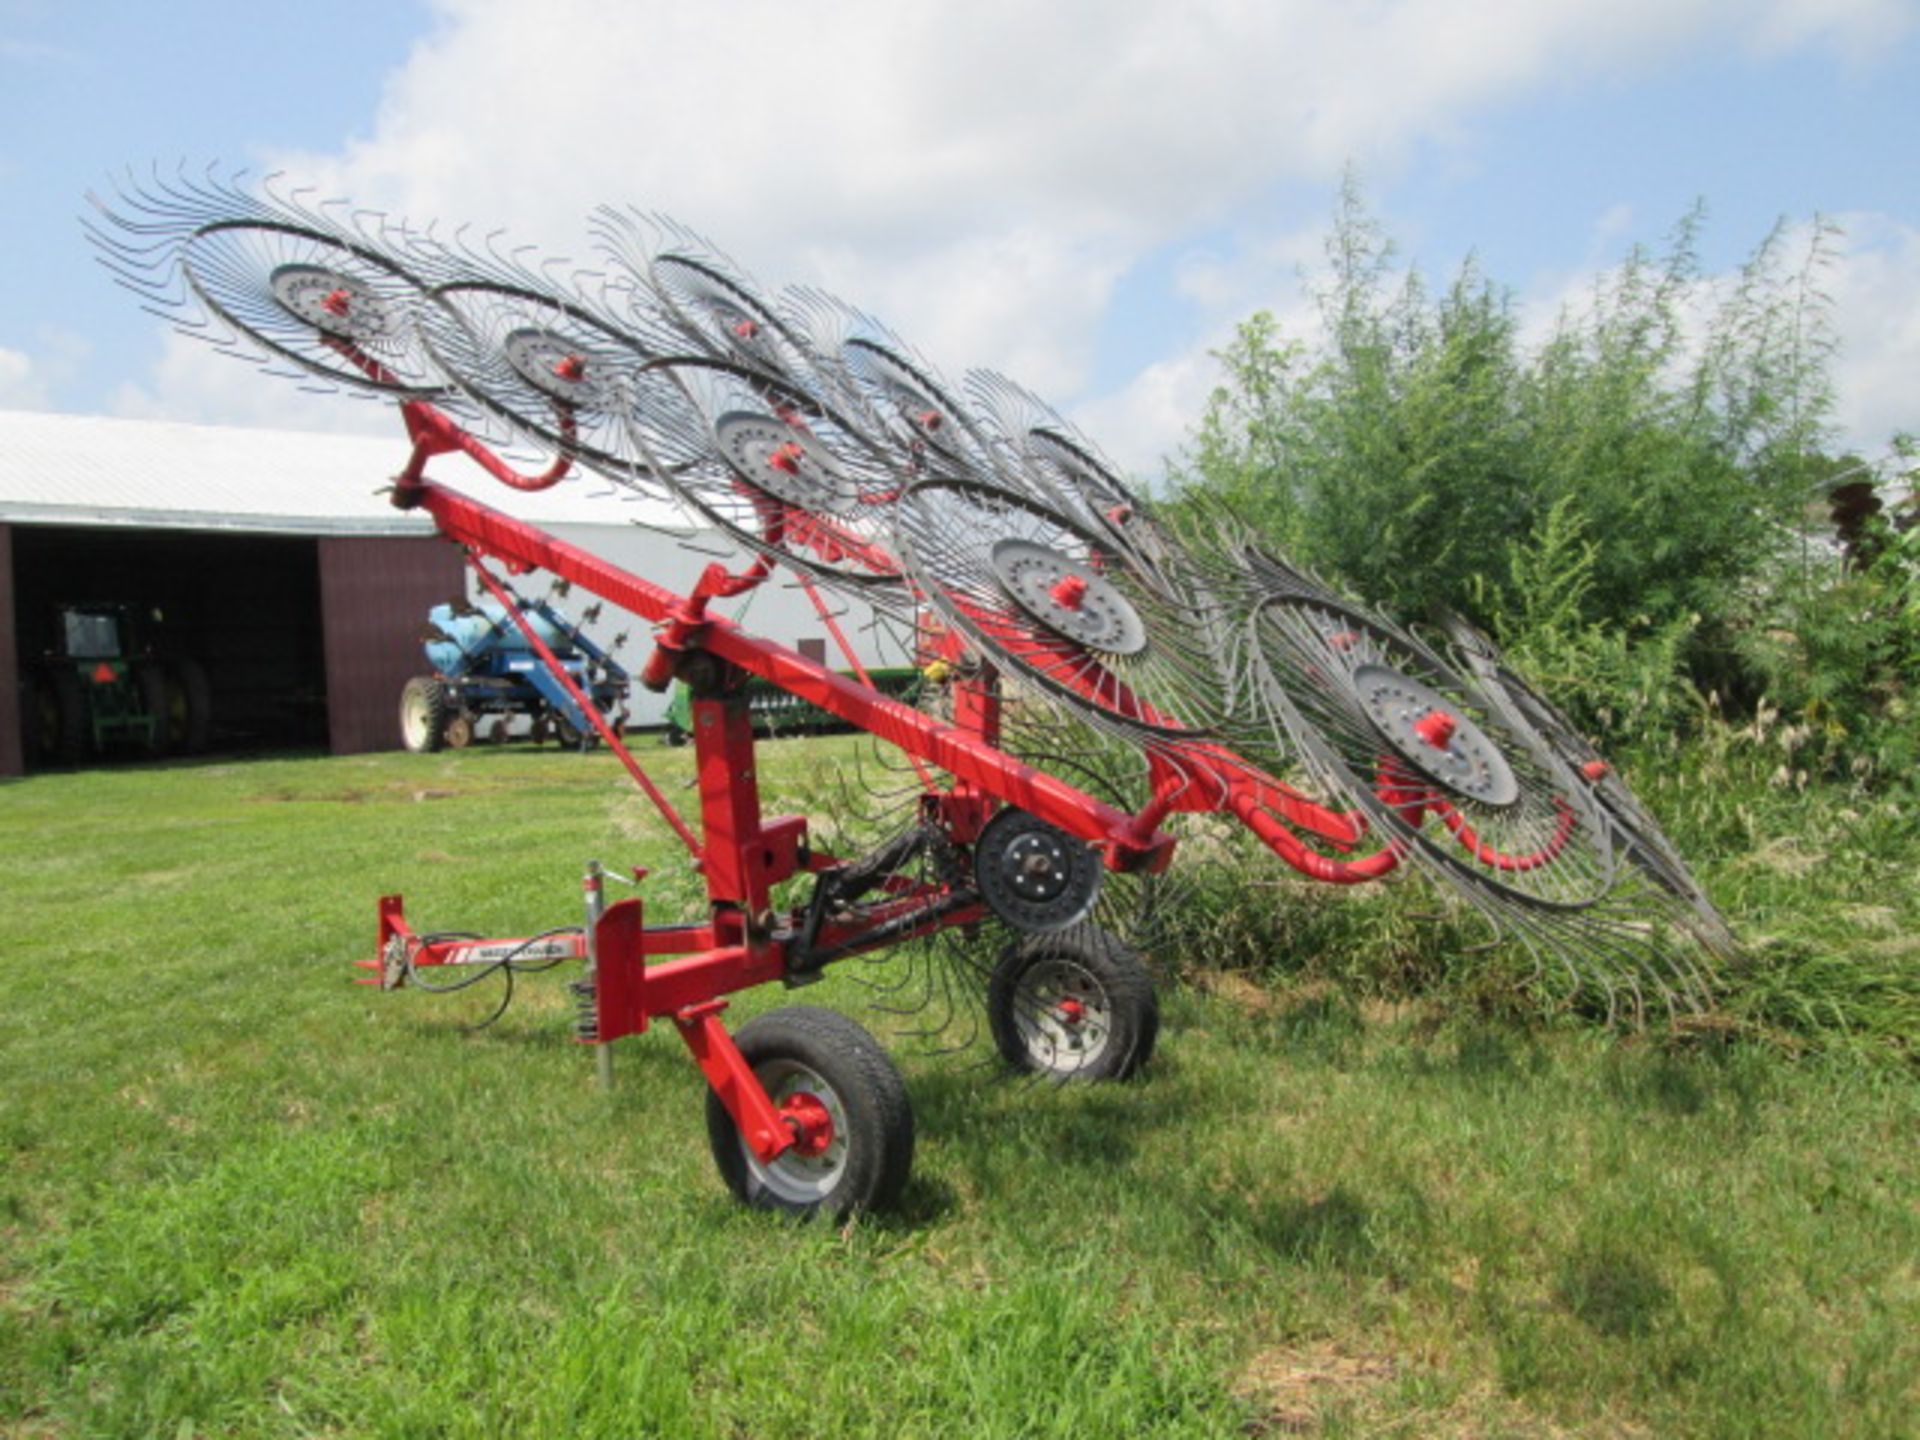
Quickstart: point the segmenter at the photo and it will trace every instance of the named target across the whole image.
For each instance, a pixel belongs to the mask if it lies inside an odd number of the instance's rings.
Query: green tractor
[[[40,657],[22,663],[20,677],[23,740],[28,763],[69,765],[117,750],[149,756],[204,750],[211,729],[211,696],[205,669],[194,659],[159,657],[147,628],[160,624],[161,612],[118,602],[61,604],[55,608],[51,647]]]

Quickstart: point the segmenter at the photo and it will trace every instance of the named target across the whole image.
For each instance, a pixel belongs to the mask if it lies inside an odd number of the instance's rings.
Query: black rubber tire
[[[86,693],[78,676],[70,666],[56,664],[46,672],[45,679],[53,700],[53,729],[43,740],[43,748],[49,759],[59,765],[75,765],[85,759],[91,747],[92,733]]]
[[[690,737],[687,731],[680,727],[677,722],[669,720],[665,729],[665,738],[668,745],[675,748],[683,747],[689,743]]]
[[[1024,937],[1004,951],[991,976],[986,997],[989,1027],[1002,1058],[1016,1070],[1069,1081],[1125,1080],[1137,1074],[1150,1060],[1158,1036],[1159,1014],[1153,979],[1137,952],[1100,928],[1083,922],[1063,930]],[[1066,1023],[1059,1016],[1058,996],[1074,999],[1087,1019]]]
[[[556,714],[553,718],[553,734],[559,749],[583,753],[589,750],[597,740],[597,734],[590,729],[583,732],[563,716]]]
[[[164,673],[167,681],[168,743],[174,753],[196,754],[206,750],[211,738],[212,716],[211,689],[206,671],[198,661],[188,658],[166,661]]]
[[[472,744],[475,736],[475,723],[472,717],[463,711],[457,711],[448,718],[443,738],[448,747],[454,749],[464,749]]]
[[[858,1024],[834,1011],[805,1006],[779,1009],[748,1022],[734,1040],[778,1104],[783,1090],[805,1089],[837,1111],[836,1139],[844,1136],[844,1148],[837,1160],[818,1168],[789,1151],[766,1168],[753,1158],[719,1096],[709,1091],[707,1105],[709,1140],[718,1170],[735,1197],[749,1205],[805,1217],[823,1215],[833,1218],[889,1207],[897,1201],[910,1173],[914,1144],[914,1123],[910,1100],[900,1073],[879,1043]]]
[[[404,685],[399,711],[401,739],[405,748],[412,753],[432,753],[444,748],[447,730],[454,708],[443,684],[433,677],[415,676]]]
[[[136,661],[132,667],[132,682],[140,698],[142,710],[153,722],[145,741],[138,742],[142,753],[151,756],[163,755],[168,749],[170,736],[168,689],[165,674],[157,661]]]

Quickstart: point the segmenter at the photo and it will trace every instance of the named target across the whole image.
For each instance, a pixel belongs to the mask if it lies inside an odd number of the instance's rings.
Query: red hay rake
[[[1641,1012],[1704,1003],[1712,956],[1732,953],[1726,928],[1650,815],[1565,720],[1463,625],[1433,644],[1354,604],[1196,502],[1165,515],[1130,489],[1071,424],[1004,377],[974,371],[963,399],[894,334],[845,302],[805,289],[769,300],[714,247],[670,222],[607,209],[592,218],[604,272],[581,273],[216,181],[154,178],[99,206],[88,233],[115,276],[179,328],[274,371],[397,402],[413,449],[391,495],[464,549],[478,581],[518,617],[494,570],[547,572],[645,620],[655,631],[643,682],[692,688],[699,815],[684,819],[590,702],[581,708],[693,857],[707,895],[696,922],[650,926],[639,897],[606,903],[602,868],[588,864],[586,923],[519,940],[416,933],[397,895],[381,899],[373,984],[441,990],[581,960],[579,1037],[597,1045],[605,1076],[611,1042],[670,1020],[707,1078],[714,1158],[734,1193],[756,1205],[838,1214],[894,1201],[912,1161],[912,1111],[897,1069],[863,1028],[812,1006],[777,1010],[729,1033],[726,996],[760,984],[804,985],[836,961],[904,946],[931,957],[904,1009],[959,988],[982,990],[996,1048],[1017,1070],[1069,1079],[1123,1079],[1148,1062],[1159,1024],[1144,950],[1181,904],[1168,872],[1184,817],[1215,815],[1308,880],[1354,886],[1417,870],[1470,903],[1579,990]],[[763,814],[744,681],[751,676],[814,704],[900,753],[892,828],[860,854],[828,854],[808,816]],[[687,594],[665,588],[430,480],[429,462],[456,454],[523,492],[590,472],[617,498],[671,499],[753,557],[743,569],[712,563]],[[850,678],[710,611],[784,574],[798,580],[856,673]],[[823,591],[857,599],[908,643],[930,681],[921,704],[889,699],[870,685]],[[503,441],[539,446],[551,461],[527,474],[501,457]],[[566,685],[567,675],[524,621],[526,639]]]

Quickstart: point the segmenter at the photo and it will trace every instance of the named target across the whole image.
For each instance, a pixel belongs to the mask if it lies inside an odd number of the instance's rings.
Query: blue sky
[[[1072,411],[1127,464],[1150,470],[1194,419],[1212,374],[1207,354],[1256,305],[1310,327],[1298,272],[1312,267],[1342,168],[1351,163],[1408,260],[1444,276],[1469,252],[1525,306],[1547,314],[1637,241],[1656,243],[1698,197],[1710,211],[1702,258],[1714,272],[1733,268],[1777,220],[1840,215],[1851,237],[1830,285],[1842,342],[1840,423],[1855,445],[1920,425],[1919,5],[1902,0],[1561,0],[1401,0],[1362,6],[1287,0],[1133,4],[825,5],[796,30],[792,7],[751,0],[686,5],[440,0],[436,4],[0,3],[0,211],[9,221],[0,308],[0,406],[331,428],[381,426],[371,408],[300,395],[171,339],[92,263],[77,222],[84,194],[118,168],[179,160],[290,168],[362,203],[493,226],[573,254],[584,250],[584,213],[600,200],[667,209],[734,252],[768,283],[820,282],[886,317],[951,375],[977,364],[1003,368]]]

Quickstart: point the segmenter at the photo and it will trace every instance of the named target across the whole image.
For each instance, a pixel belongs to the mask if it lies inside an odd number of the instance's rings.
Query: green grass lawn
[[[1159,1058],[1138,1084],[1070,1090],[1004,1080],[981,1045],[947,1056],[896,1043],[917,1108],[920,1148],[903,1212],[846,1226],[799,1226],[731,1204],[706,1152],[701,1080],[670,1032],[621,1042],[613,1094],[595,1089],[591,1053],[572,1044],[561,975],[530,979],[496,1027],[466,1034],[467,1001],[352,987],[349,960],[372,952],[376,896],[402,890],[417,925],[513,934],[576,921],[581,863],[650,864],[649,919],[681,917],[699,892],[668,834],[607,760],[511,748],[437,756],[282,759],[48,775],[0,788],[0,883],[8,942],[0,1054],[0,1431],[8,1436],[877,1436],[1394,1435],[1896,1436],[1920,1433],[1920,1100],[1912,1069],[1838,1048],[1806,1054],[1758,1040],[1683,1047],[1583,1028],[1476,1022],[1441,1004],[1355,1004],[1330,986],[1215,978],[1170,992]],[[1726,820],[1725,887],[1738,896],[1789,871],[1742,865],[1776,840]],[[852,741],[767,745],[763,781],[776,793]],[[886,1030],[851,977],[805,992]],[[687,784],[687,752],[647,751],[670,787]],[[736,1017],[783,1001],[778,991],[742,996]]]

